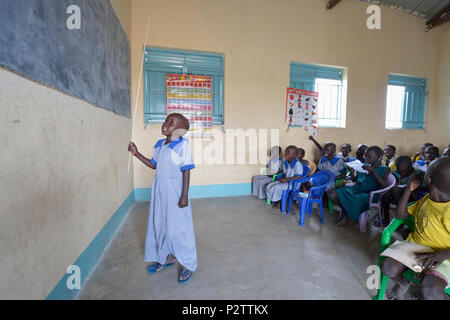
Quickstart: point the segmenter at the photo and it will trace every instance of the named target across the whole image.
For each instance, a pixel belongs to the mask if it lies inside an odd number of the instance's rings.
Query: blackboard
[[[130,48],[129,41],[111,5],[108,0],[0,0],[0,65],[32,79],[76,97],[80,98],[94,105],[111,111],[119,115],[130,118]],[[67,26],[67,20],[72,16],[67,10],[70,5],[77,5],[80,9],[81,29],[70,30]]]

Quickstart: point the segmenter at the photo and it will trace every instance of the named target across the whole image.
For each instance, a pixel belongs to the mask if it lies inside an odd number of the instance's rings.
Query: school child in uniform
[[[344,160],[336,155],[336,146],[333,142],[329,142],[325,144],[324,149],[324,154],[321,158],[317,167],[318,171],[323,170],[329,170],[335,174],[335,180],[341,179],[346,176],[346,170]],[[330,190],[334,188],[334,184],[330,184],[326,190]]]
[[[383,222],[382,220],[383,226],[387,226],[390,221],[389,211],[390,213],[390,204],[392,203],[396,205],[401,197],[405,189],[412,177],[419,175],[423,175],[421,171],[415,168],[413,168],[411,159],[407,156],[399,156],[395,162],[395,171],[392,172],[396,179],[396,185],[385,193],[383,196]],[[413,202],[419,200],[419,193],[417,189],[416,191],[412,193],[410,197],[409,202]],[[375,226],[379,226],[378,216],[375,221]]]
[[[404,219],[412,215],[415,219],[414,232],[410,233],[406,241],[421,245],[430,247],[434,252],[417,254],[417,256],[424,259],[422,266],[424,270],[420,273],[420,293],[418,297],[427,300],[450,300],[449,296],[443,291],[450,283],[450,158],[442,158],[434,161],[430,164],[425,176],[424,181],[430,192],[420,200],[408,206],[408,200],[413,192],[424,182],[416,177],[411,179],[397,206],[396,215],[397,219]],[[385,293],[389,299],[397,299],[406,292],[410,283],[401,275],[408,268],[396,260],[388,257],[382,262],[381,269],[383,274],[396,281],[395,287]]]
[[[304,149],[299,147],[298,149],[297,147],[297,158],[303,166],[309,166],[309,161],[304,159],[305,154],[305,150]]]
[[[364,156],[368,147],[366,144],[359,144],[355,152],[356,157],[351,157],[350,160],[351,161],[359,160],[361,163],[365,163],[366,160],[365,160]]]
[[[182,137],[189,129],[189,122],[182,114],[174,113],[167,116],[161,130],[166,139],[161,139],[154,145],[154,156],[150,160],[139,153],[135,144],[131,141],[128,147],[129,152],[149,167],[157,170],[152,184],[150,204],[145,245],[145,262],[157,262],[148,268],[148,273],[157,273],[173,265],[178,261],[181,266],[178,279],[178,283],[184,283],[190,280],[197,267],[197,253],[191,207],[188,197],[190,170],[195,168],[192,158],[189,141]]]
[[[285,160],[283,163],[283,177],[278,180],[267,185],[266,190],[267,197],[273,204],[274,202],[274,207],[278,205],[282,197],[283,191],[288,189],[289,185],[289,181],[295,180],[301,178],[303,174],[303,167],[300,162],[297,158],[297,147],[292,145],[286,148],[285,153]]]
[[[339,154],[338,152],[337,155],[337,156],[343,158],[344,162],[349,162],[351,158],[351,153],[350,155],[352,148],[351,150],[351,145],[347,143],[345,143],[341,146]]]
[[[337,225],[341,226],[347,223],[348,219],[358,222],[360,214],[369,208],[369,202],[370,192],[380,188],[378,187],[385,188],[388,184],[388,176],[390,172],[389,168],[381,165],[381,161],[383,154],[383,150],[376,146],[368,147],[365,155],[366,163],[362,168],[369,173],[358,173],[356,180],[356,184],[351,186],[345,186],[335,190],[331,196],[332,200],[338,203],[342,209]],[[354,179],[354,169],[350,169]]]
[[[418,169],[424,172],[426,172],[429,164],[434,160],[438,158],[439,158],[439,148],[435,146],[429,146],[425,148],[424,157],[425,160],[418,160],[414,162],[413,167]]]
[[[412,159],[413,163],[419,160],[425,160],[425,149],[429,146],[434,146],[432,145],[434,144],[426,142],[428,143],[424,143],[421,148],[421,152],[417,152],[411,159]]]
[[[384,149],[384,156],[382,162],[383,165],[387,166],[391,169],[391,173],[395,171],[395,165],[396,155],[395,157],[396,151],[396,147],[392,145],[386,145]]]
[[[252,194],[262,200],[267,198],[266,194],[265,189],[268,184],[272,182],[273,175],[277,174],[282,172],[283,162],[281,156],[282,148],[278,146],[274,146],[270,151],[270,159],[266,167],[268,169],[266,175],[262,175],[254,176],[252,180]]]

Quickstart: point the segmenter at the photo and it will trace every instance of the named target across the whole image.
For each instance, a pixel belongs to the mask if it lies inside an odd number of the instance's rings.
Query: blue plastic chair
[[[323,216],[322,197],[328,185],[335,182],[335,175],[330,171],[326,170],[322,170],[302,182],[309,182],[312,186],[307,195],[297,192],[293,192],[293,200],[297,200],[300,206],[299,223],[302,226],[304,226],[306,212],[312,214],[313,203],[317,203],[319,205],[321,216],[321,223],[324,224]]]
[[[297,185],[299,185],[299,181],[303,180],[308,178],[311,171],[310,167],[308,166],[303,166],[303,171],[302,176],[300,179],[289,181],[288,189],[283,191],[281,200],[280,209],[283,214],[289,214],[291,206],[289,204],[289,209],[286,213],[286,207],[289,197],[290,199],[291,194],[297,190]]]
[[[287,214],[289,214],[290,213],[293,201],[293,196],[295,193],[300,191],[300,187],[303,182],[307,181],[310,177],[311,170],[309,166],[304,166],[303,168],[304,172],[303,173],[302,178],[295,180],[289,182],[289,186],[288,191],[286,194],[288,206],[287,210]]]

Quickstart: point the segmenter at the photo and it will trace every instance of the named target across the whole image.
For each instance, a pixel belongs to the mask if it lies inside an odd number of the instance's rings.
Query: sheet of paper
[[[406,241],[397,240],[388,248],[381,253],[381,256],[389,257],[401,263],[415,272],[423,272],[422,264],[424,259],[418,259],[414,253],[434,252],[431,248]]]
[[[357,172],[366,173],[366,174],[369,172],[362,168],[364,164],[358,160],[355,160],[350,162],[344,163],[348,166],[352,168]]]

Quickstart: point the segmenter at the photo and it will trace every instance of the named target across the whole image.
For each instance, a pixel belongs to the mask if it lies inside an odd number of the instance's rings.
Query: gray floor
[[[369,275],[365,272],[369,265],[375,264],[379,245],[379,233],[375,228],[367,233],[360,233],[357,226],[335,227],[336,215],[324,210],[325,224],[320,223],[318,210],[311,216],[306,216],[306,227],[298,226],[298,208],[294,209],[294,215],[281,215],[280,211],[251,196],[199,199],[191,199],[196,236],[199,263],[198,268],[190,282],[184,285],[177,284],[178,267],[169,268],[157,274],[149,275],[146,271],[147,264],[143,261],[148,203],[137,203],[127,217],[79,294],[78,299],[270,299],[370,299],[375,291],[367,289],[366,282]]]

